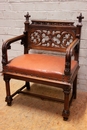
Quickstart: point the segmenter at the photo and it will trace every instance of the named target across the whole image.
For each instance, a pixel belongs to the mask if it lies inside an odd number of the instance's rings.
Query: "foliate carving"
[[[6,59],[6,55],[4,54],[2,54],[2,64],[5,65],[6,65],[7,61]]]
[[[6,44],[3,44],[2,49],[2,64],[5,65],[6,65],[7,61],[7,53],[6,49],[11,47],[9,45],[8,48]]]
[[[65,48],[71,44],[71,43],[74,39],[74,34],[72,32],[66,31],[58,31],[44,30],[34,30],[30,35],[30,42],[36,46],[41,46],[50,47]]]

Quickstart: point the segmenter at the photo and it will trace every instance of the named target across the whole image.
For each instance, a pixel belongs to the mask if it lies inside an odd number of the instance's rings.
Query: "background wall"
[[[76,17],[81,13],[82,13],[84,17],[82,31],[81,41],[80,58],[80,68],[78,78],[78,88],[83,90],[87,91],[87,0],[0,0],[0,62],[1,60],[1,50],[2,42],[6,40],[6,39],[23,33],[24,29],[23,30],[24,25],[25,24],[23,24],[25,20],[24,16],[28,11],[32,17],[30,18],[33,19],[41,19],[61,20],[66,20],[73,21],[77,22],[77,21]],[[13,43],[12,50],[8,53],[10,53],[10,58],[14,56],[20,55],[22,52],[23,47],[18,43],[14,44]],[[0,66],[0,70],[1,72],[2,67],[1,63]]]

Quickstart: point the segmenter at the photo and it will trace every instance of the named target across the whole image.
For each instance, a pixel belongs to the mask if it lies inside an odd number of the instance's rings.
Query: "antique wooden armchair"
[[[2,53],[3,77],[5,82],[6,88],[6,97],[5,99],[8,105],[11,105],[13,97],[17,94],[21,93],[25,93],[23,90],[26,86],[27,90],[30,90],[30,86],[29,82],[34,82],[48,85],[56,87],[63,89],[64,95],[64,101],[63,101],[59,99],[58,101],[60,101],[64,102],[64,109],[62,114],[65,121],[66,120],[67,120],[70,113],[69,107],[73,98],[75,99],[76,98],[77,82],[77,77],[79,66],[79,53],[80,43],[81,29],[82,25],[81,23],[83,18],[81,14],[78,18],[78,23],[75,27],[73,22],[68,22],[50,21],[32,20],[31,25],[29,22],[29,18],[30,16],[27,12],[27,15],[25,15],[26,19],[25,24],[25,30],[23,34],[19,36],[17,36],[4,42],[2,46]],[[24,47],[24,55],[19,56],[9,61],[8,58],[8,49],[11,49],[11,44],[17,41],[21,39],[21,43]],[[11,94],[10,89],[10,82],[9,82],[12,78],[14,79],[23,80],[25,81],[25,85],[16,91],[15,93]],[[30,49],[44,50],[47,51],[46,54],[29,54]],[[61,57],[57,55],[55,56],[47,54],[48,51],[64,53],[65,55]],[[69,99],[69,98],[71,90],[72,87],[72,96],[70,100]],[[33,96],[40,96],[41,98],[41,95],[33,94]],[[55,100],[55,99],[51,97],[50,96],[51,100]],[[42,97],[45,98],[45,95]],[[71,58],[74,57],[74,59]]]

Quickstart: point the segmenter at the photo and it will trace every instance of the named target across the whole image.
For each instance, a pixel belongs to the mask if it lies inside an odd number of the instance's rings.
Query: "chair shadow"
[[[43,100],[39,98],[37,98],[23,94],[20,94],[16,96],[13,101],[13,106],[17,105],[23,107],[28,107],[32,109],[44,111],[54,114],[58,114],[57,115],[62,117],[61,114],[62,116],[63,106],[64,104],[59,102],[55,102],[46,100],[43,99]],[[87,100],[86,92],[78,92],[78,94],[76,95],[78,95],[76,100],[73,100],[73,101],[70,108],[70,112],[69,121],[72,120],[77,120],[83,116],[85,112],[86,108]],[[63,100],[63,93],[62,89],[52,87],[45,85],[37,84],[33,83],[31,86],[31,87],[30,91],[33,92],[38,93],[36,94],[41,94],[45,95],[44,94],[49,96],[50,95],[51,97],[62,98]],[[24,91],[26,91],[25,89]]]
[[[87,101],[87,92],[79,91],[77,94],[77,98],[75,101],[74,99],[70,108],[71,114],[70,115],[70,119],[73,120],[77,120],[82,118],[80,117],[83,117],[86,111]]]

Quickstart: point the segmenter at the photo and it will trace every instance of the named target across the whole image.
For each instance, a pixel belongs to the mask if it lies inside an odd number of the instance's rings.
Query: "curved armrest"
[[[23,40],[25,37],[24,33],[23,35],[20,35],[13,38],[7,40],[3,43],[2,48],[2,64],[5,65],[8,63],[7,49],[10,49],[11,48],[10,44],[19,40]]]
[[[66,50],[65,64],[65,68],[64,72],[66,75],[70,75],[71,73],[71,57],[73,53],[73,51],[75,48],[78,43],[79,45],[79,39],[77,37],[68,47]]]

